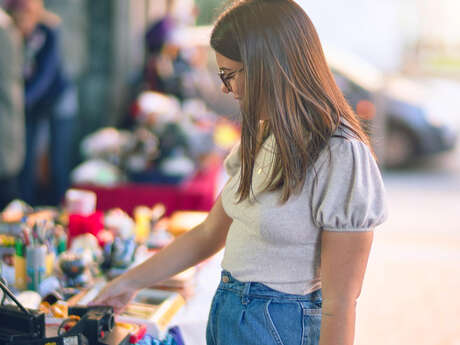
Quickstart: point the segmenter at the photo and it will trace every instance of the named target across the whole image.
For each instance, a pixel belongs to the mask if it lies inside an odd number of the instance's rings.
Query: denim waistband
[[[242,282],[236,279],[227,270],[223,270],[221,274],[221,279],[218,289],[230,290],[240,294],[243,296],[265,298],[280,298],[289,300],[302,301],[321,302],[322,300],[321,290],[319,289],[306,295],[289,294],[275,290],[259,282]]]

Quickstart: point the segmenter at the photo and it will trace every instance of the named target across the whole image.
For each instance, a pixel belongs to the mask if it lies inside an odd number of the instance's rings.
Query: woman
[[[207,330],[207,344],[296,344],[351,345],[354,339],[355,307],[361,288],[375,227],[384,221],[386,212],[382,180],[367,138],[353,112],[340,92],[326,63],[318,37],[312,23],[300,7],[293,0],[245,0],[236,2],[217,19],[211,38],[225,93],[230,93],[239,101],[242,115],[242,143],[232,151],[225,162],[230,178],[205,221],[146,262],[108,284],[94,302],[121,308],[133,297],[137,289],[149,286],[207,258],[225,246],[222,278],[212,303]]]
[[[60,201],[69,185],[69,177],[72,153],[73,137],[77,108],[77,98],[75,89],[65,73],[60,51],[58,28],[60,21],[58,17],[44,9],[43,0],[6,0],[3,5],[11,15],[24,39],[24,63],[23,70],[25,86],[26,144],[26,152],[25,163],[20,178],[23,199],[31,204],[44,203],[57,205]],[[49,149],[50,153],[51,193],[47,193],[51,200],[37,200],[36,182],[37,182],[38,145],[40,128],[43,123],[48,123],[50,136]]]

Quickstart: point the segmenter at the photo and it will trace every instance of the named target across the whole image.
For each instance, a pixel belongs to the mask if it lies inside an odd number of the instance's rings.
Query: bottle
[[[67,247],[68,237],[64,229],[61,225],[57,225],[55,233],[56,256],[60,256],[59,255],[67,250]]]

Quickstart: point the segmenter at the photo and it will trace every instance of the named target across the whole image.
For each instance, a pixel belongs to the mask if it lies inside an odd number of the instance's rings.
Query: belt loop
[[[243,284],[245,285],[244,286],[242,294],[242,303],[243,305],[247,305],[248,304],[250,300],[249,299],[249,294],[250,290],[251,282],[247,282]]]

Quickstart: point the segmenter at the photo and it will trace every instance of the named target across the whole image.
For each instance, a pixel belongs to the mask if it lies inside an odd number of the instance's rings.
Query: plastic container
[[[27,282],[27,289],[35,291],[39,291],[39,287],[42,281],[44,280],[46,271],[46,263],[47,247],[44,245],[34,245],[27,248],[26,262]]]

